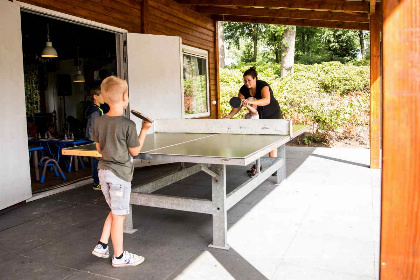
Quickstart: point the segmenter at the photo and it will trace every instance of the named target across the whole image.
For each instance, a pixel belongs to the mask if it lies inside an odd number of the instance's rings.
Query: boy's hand
[[[147,130],[151,128],[152,127],[152,123],[144,121],[142,121],[142,130],[145,129],[143,130]]]

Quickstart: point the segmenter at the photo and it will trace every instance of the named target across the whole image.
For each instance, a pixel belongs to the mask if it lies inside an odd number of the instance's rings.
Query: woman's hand
[[[228,115],[227,115],[222,118],[223,119],[231,119],[232,116]]]
[[[253,101],[251,101],[247,99],[243,99],[242,101],[242,105],[247,106],[249,106],[253,104]]]

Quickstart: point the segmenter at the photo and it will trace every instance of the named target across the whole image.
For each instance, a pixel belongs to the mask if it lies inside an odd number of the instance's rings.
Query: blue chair
[[[67,147],[66,143],[60,142],[55,143],[55,144],[57,148],[57,154],[56,158],[55,158],[57,162],[60,162],[60,159],[67,159],[64,163],[66,167],[67,169],[68,167],[68,172],[70,173],[72,168],[73,156],[62,155],[62,149]],[[79,162],[82,169],[86,168],[85,167],[82,160],[81,161],[80,156],[78,162]]]
[[[54,159],[46,156],[42,158],[39,163],[40,166],[43,167],[43,170],[41,178],[40,183],[43,183],[45,179],[45,176],[47,167],[51,167],[58,178],[59,174],[59,172],[64,181],[65,179],[66,181],[66,177],[63,172],[57,161]]]

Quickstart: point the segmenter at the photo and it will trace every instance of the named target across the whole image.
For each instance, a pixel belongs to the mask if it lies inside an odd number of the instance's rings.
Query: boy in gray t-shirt
[[[109,103],[110,111],[106,114],[96,119],[94,125],[92,132],[92,140],[96,142],[96,147],[98,151],[102,156],[99,162],[98,167],[99,180],[101,185],[101,189],[111,210],[105,222],[100,240],[92,252],[93,255],[103,258],[109,258],[109,249],[108,244],[109,238],[111,235],[114,252],[112,259],[112,263],[113,267],[133,266],[141,264],[144,260],[144,257],[133,254],[123,250],[123,226],[126,215],[130,213],[130,203],[131,183],[134,168],[132,156],[137,156],[143,145],[148,130],[152,125],[147,122],[143,122],[140,134],[137,136],[136,126],[134,122],[124,117],[124,111],[128,105],[128,87],[126,81],[114,76],[110,76],[103,81],[101,85],[101,93],[104,97],[105,102]]]

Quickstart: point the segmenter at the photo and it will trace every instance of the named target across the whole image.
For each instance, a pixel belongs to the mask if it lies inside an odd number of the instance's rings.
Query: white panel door
[[[154,119],[169,118],[182,118],[182,106],[181,102],[182,98],[181,81],[182,77],[181,66],[181,46],[182,42],[180,37],[132,33],[128,33],[127,38],[128,78],[130,105],[130,109],[134,109],[141,112]],[[136,122],[138,131],[142,122],[136,117],[129,117]]]
[[[0,0],[0,7],[0,102],[1,106],[0,115],[0,170],[1,174],[0,179],[0,210],[25,200],[31,197],[31,188],[27,132],[24,82],[23,59],[22,51],[21,30],[20,7],[16,4],[8,1]]]

